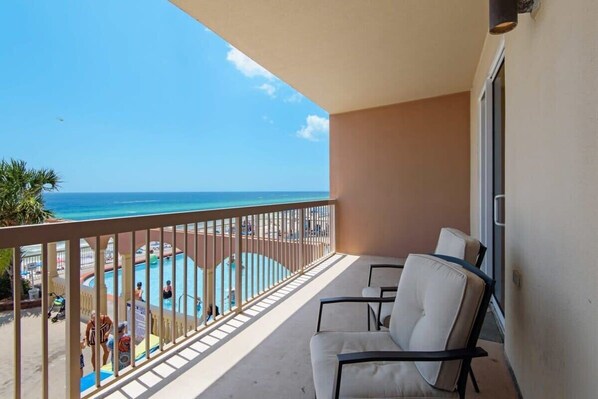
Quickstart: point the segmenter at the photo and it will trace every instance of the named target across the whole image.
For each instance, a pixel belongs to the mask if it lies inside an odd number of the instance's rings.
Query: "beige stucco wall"
[[[337,199],[337,250],[344,253],[381,255],[403,257],[412,252],[429,252],[434,250],[440,228],[446,225],[469,231],[469,185],[470,181],[469,112],[469,92],[330,116],[330,182],[331,197]]]
[[[598,394],[598,102],[598,2],[591,0],[566,1],[544,0],[535,21],[528,15],[520,16],[520,26],[506,36],[506,262],[506,352],[525,398],[595,398]],[[477,231],[477,134],[477,94],[488,69],[488,60],[494,56],[497,42],[494,38],[487,42],[473,87],[472,104],[472,230]],[[514,268],[522,273],[522,288],[516,288],[509,279]]]

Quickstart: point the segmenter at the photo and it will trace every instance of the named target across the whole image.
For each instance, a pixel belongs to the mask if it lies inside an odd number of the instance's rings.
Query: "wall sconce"
[[[540,0],[489,0],[489,34],[503,34],[512,30],[517,26],[518,20],[518,13],[525,13],[532,12],[537,6]]]

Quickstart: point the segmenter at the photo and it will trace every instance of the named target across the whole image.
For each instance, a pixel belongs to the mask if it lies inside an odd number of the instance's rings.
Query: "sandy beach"
[[[39,308],[22,310],[21,314],[22,370],[22,398],[41,398],[42,368],[41,323],[45,313]],[[50,398],[64,397],[66,377],[65,353],[66,322],[63,320],[56,323],[48,322],[48,327],[49,391]],[[0,398],[13,397],[13,350],[14,328],[12,312],[0,312],[0,335],[3,341],[0,365]],[[91,356],[90,348],[86,348],[84,352],[86,365],[84,371],[84,375],[92,371],[90,360]],[[85,331],[85,323],[81,323],[81,333]]]

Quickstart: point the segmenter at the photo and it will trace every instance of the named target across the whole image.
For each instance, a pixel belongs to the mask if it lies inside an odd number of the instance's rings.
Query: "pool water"
[[[267,269],[274,270],[278,268],[278,275],[281,279],[291,273],[280,264],[260,254],[242,253],[243,262],[247,265],[242,269],[243,299],[258,293],[276,282],[276,273],[268,273]],[[231,292],[235,287],[235,277],[236,269],[235,262],[229,267],[229,260],[227,257],[223,263],[218,264],[215,270],[215,289],[216,305],[220,308],[223,293],[222,280],[222,269],[224,263],[224,308],[221,312],[231,309],[231,299],[234,307],[234,291],[231,296]],[[150,285],[149,289],[151,305],[158,306],[162,296],[162,288],[159,284],[159,262],[150,265]],[[176,259],[176,303],[177,311],[183,313],[183,306],[182,300],[184,277],[184,254],[177,254]],[[194,262],[188,257],[187,262],[187,314],[192,315],[197,310],[194,301]],[[163,286],[169,280],[174,281],[172,274],[173,270],[173,261],[171,257],[163,259]],[[148,288],[145,284],[146,263],[135,264],[135,281],[143,283],[144,297]],[[107,271],[104,276],[108,294],[114,295],[114,271]],[[198,298],[203,298],[203,268],[197,268],[197,286]],[[172,310],[172,299],[164,299],[162,307],[166,310]],[[119,295],[122,294],[122,269],[118,269],[118,277]],[[95,283],[95,277],[90,277],[84,281],[84,285],[93,287]]]

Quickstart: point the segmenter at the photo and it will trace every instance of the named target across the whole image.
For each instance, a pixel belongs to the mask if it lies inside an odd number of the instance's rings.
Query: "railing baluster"
[[[311,211],[311,221],[310,238],[311,242],[310,251],[311,254],[310,259],[310,264],[312,264],[314,260],[315,254],[314,247],[315,249],[315,234],[314,236],[315,228],[315,210],[312,206]]]
[[[95,361],[94,366],[95,370],[95,383],[96,387],[100,387],[101,383],[100,378],[100,369],[103,364],[100,359],[100,348],[103,337],[102,336],[100,320],[101,318],[101,291],[104,279],[103,274],[104,270],[100,262],[100,255],[102,252],[100,248],[100,236],[95,236],[95,258],[94,262],[95,284],[94,290],[95,306],[94,305],[95,313],[95,320],[94,322],[95,326],[94,347],[91,349],[94,351]]]
[[[125,313],[122,318],[127,318],[127,296],[125,295],[124,282],[128,280],[124,278],[126,272],[129,277],[130,276],[131,304],[130,320],[128,320],[130,327],[131,343],[132,341],[131,350],[131,366],[135,367],[136,352],[135,347],[136,340],[135,309],[135,284],[136,248],[136,233],[133,229],[131,233],[131,254],[130,252],[131,260],[130,265],[128,265],[123,262],[122,272],[123,278],[123,297]],[[132,271],[126,270],[127,265],[132,269]],[[146,253],[149,253],[149,248],[146,246]],[[147,266],[149,268],[149,261]]]
[[[281,256],[280,239],[281,235],[280,226],[280,212],[276,212],[275,217],[276,220],[275,225],[275,238],[276,242],[275,249],[277,263],[276,264],[276,283],[280,282],[281,278],[281,272],[282,274],[281,268],[282,260]]]
[[[293,212],[294,217],[293,218],[293,238],[292,236],[293,244],[294,261],[295,267],[295,273],[301,273],[301,268],[299,260],[299,254],[298,247],[299,239],[298,241],[299,233],[299,228],[298,224],[299,220],[299,209],[294,209]]]
[[[13,250],[13,268],[12,272],[13,276],[13,320],[14,334],[13,359],[14,365],[13,369],[14,381],[14,398],[19,399],[21,396],[21,287],[21,251],[20,247],[15,247]]]
[[[275,259],[274,253],[275,249],[274,238],[275,240],[274,233],[274,213],[269,213],[268,217],[269,231],[269,280],[271,285],[276,284],[275,275],[274,265]]]
[[[272,232],[270,220],[270,212],[265,214],[266,220],[267,232],[268,240],[266,244],[266,251],[267,256],[266,260],[267,278],[267,285],[269,289],[272,284],[271,269],[271,259],[272,255],[271,254]]]
[[[241,272],[242,276],[244,270],[244,300],[247,301],[249,297],[249,268],[250,266],[248,262],[249,243],[248,239],[249,235],[248,221],[248,217],[244,215],[245,225],[245,235],[244,233],[245,241],[245,245],[243,246],[244,250],[245,259],[243,263],[243,267]]]
[[[216,253],[217,245],[216,241],[217,237],[216,230],[216,220],[212,220],[212,256],[211,273],[210,296],[210,301],[212,309],[212,322],[216,322],[216,309],[217,305],[216,298],[216,258],[217,260]]]
[[[207,221],[203,221],[204,246],[204,254],[203,277],[203,290],[202,294],[203,300],[203,321],[204,325],[207,324],[207,311],[209,304],[209,300],[207,295],[209,274],[208,271],[208,251],[207,228]]]
[[[257,260],[258,265],[257,274],[257,279],[258,291],[261,293],[265,291],[264,278],[264,242],[263,244],[264,235],[262,230],[263,220],[263,214],[257,214],[257,251],[258,255]]]
[[[197,307],[198,301],[198,278],[199,258],[198,243],[199,239],[198,228],[198,223],[194,222],[194,256],[194,299],[193,303],[194,309],[194,330],[197,330],[198,326],[198,311]],[[202,307],[199,309],[203,309],[203,305]]]
[[[250,253],[251,265],[251,298],[256,297],[255,282],[255,276],[256,272],[255,267],[255,229],[255,220],[254,215],[251,215],[251,234],[247,236],[251,238],[251,249]]]
[[[49,308],[48,304],[49,292],[49,251],[47,243],[43,243],[42,248],[41,287],[42,285],[41,296],[41,307],[42,341],[42,399],[47,399],[49,396],[49,386],[48,377],[49,373],[48,366],[49,361],[48,358],[48,317],[46,317],[46,313]],[[57,254],[53,251],[55,258]],[[56,262],[56,258],[52,261]]]
[[[235,217],[235,249],[236,253],[235,258],[236,261],[235,266],[235,299],[236,313],[241,313],[243,308],[242,299],[242,270],[243,268],[241,256],[242,250],[241,217]]]
[[[164,228],[160,226],[159,231],[159,239],[160,243],[159,252],[159,280],[157,289],[158,293],[159,311],[159,347],[160,351],[164,351],[164,331],[163,308],[163,304],[161,292],[164,282],[163,280],[164,274]],[[149,302],[145,304],[149,307]]]
[[[188,299],[188,251],[188,233],[189,225],[185,223],[184,228],[184,240],[183,249],[184,257],[183,283],[183,293],[182,297],[183,301],[183,323],[184,337],[187,337],[188,333],[187,318],[188,320],[188,305],[187,307]]]
[[[118,310],[118,294],[119,290],[118,273],[118,263],[119,258],[118,253],[119,248],[118,241],[118,234],[115,234],[113,244],[113,292],[113,312],[114,320],[113,324],[114,330],[113,337],[114,335],[114,341],[113,350],[115,353],[112,360],[114,376],[118,378],[120,365],[120,357],[118,341],[119,337],[118,332],[119,317]]]
[[[287,255],[286,240],[285,236],[287,231],[286,224],[286,212],[282,210],[281,214],[282,220],[282,230],[281,234],[282,248],[281,246],[282,252],[282,256],[281,256],[283,267],[282,271],[284,275],[283,276],[283,280],[286,279],[288,268],[288,264],[286,256]]]
[[[301,273],[302,269],[299,258],[299,222],[300,210],[295,208],[294,213],[294,227],[293,242],[294,254],[296,273]]]
[[[294,255],[293,248],[293,238],[294,210],[288,210],[288,220],[287,225],[288,223],[287,237],[288,259],[290,272],[290,276],[295,273]]]
[[[67,373],[66,380],[66,392],[65,396],[69,398],[76,398],[80,396],[80,335],[80,243],[79,239],[73,239],[66,242],[66,251],[68,254],[68,263],[65,268],[66,270],[66,293],[65,293],[67,304],[65,311],[66,325],[66,369]]]
[[[229,311],[232,311],[232,300],[233,302],[232,293],[233,295],[232,286],[232,268],[234,252],[233,246],[232,233],[232,220],[230,217],[228,220],[229,233],[228,237],[229,245],[228,260],[229,258],[228,265],[229,271],[228,292],[229,302],[228,307],[229,305]]]
[[[150,231],[148,228],[146,231],[146,256],[145,279],[145,284],[146,286],[144,294],[145,294],[145,301],[144,305],[145,311],[145,334],[144,338],[145,342],[145,353],[146,361],[151,358],[150,347],[150,337],[152,333],[153,322],[152,321],[150,311],[150,265],[151,261],[150,252],[150,243],[151,245],[150,236]],[[134,317],[134,309],[132,309],[132,317]],[[160,242],[160,247],[162,247],[162,242]]]
[[[177,227],[175,224],[172,228],[171,259],[172,259],[171,263],[172,289],[171,305],[172,309],[171,332],[171,341],[173,344],[176,343],[177,334],[176,329],[176,268],[177,261],[176,257],[177,253],[176,249],[177,239],[176,240],[177,232]],[[161,294],[161,300],[164,298]]]
[[[220,310],[222,315],[226,314],[225,313],[224,303],[225,291],[225,241],[224,234],[225,228],[224,219],[221,219],[221,228],[220,226],[221,232],[220,236],[221,238],[221,255],[219,259],[221,267],[221,305]]]
[[[299,221],[300,219],[298,235],[299,234],[298,240],[299,238],[299,263],[301,268],[300,273],[303,274],[305,265],[304,262],[304,237],[305,231],[304,212],[304,208],[300,208],[299,213]]]

